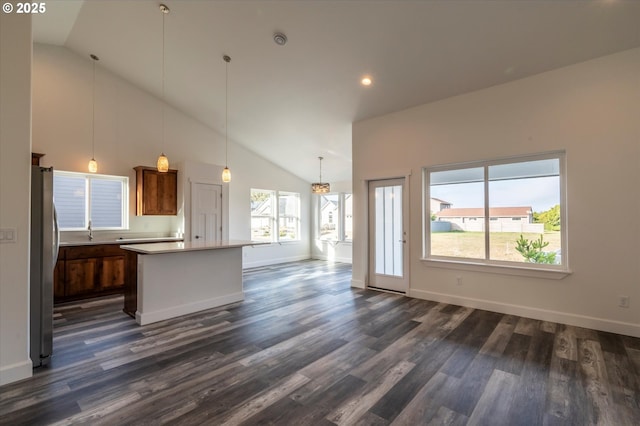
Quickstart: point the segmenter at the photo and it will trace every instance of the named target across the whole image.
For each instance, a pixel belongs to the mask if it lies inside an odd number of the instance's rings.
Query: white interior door
[[[407,293],[409,286],[408,281],[408,261],[405,226],[407,214],[405,191],[405,179],[389,179],[369,182],[369,287],[373,287]]]
[[[193,182],[191,186],[191,240],[222,241],[222,189],[221,185]]]

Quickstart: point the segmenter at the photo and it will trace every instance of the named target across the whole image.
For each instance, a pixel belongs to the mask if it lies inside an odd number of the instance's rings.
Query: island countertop
[[[148,255],[170,253],[175,253],[193,251],[224,249],[269,244],[268,242],[259,242],[247,240],[229,240],[227,241],[196,241],[174,242],[139,244],[135,244],[121,245],[120,248],[141,254]]]

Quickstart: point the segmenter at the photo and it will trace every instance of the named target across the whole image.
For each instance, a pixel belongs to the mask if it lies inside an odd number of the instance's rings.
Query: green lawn
[[[484,238],[484,233],[480,232],[440,232],[431,234],[431,254],[439,256],[448,256],[485,259]],[[517,240],[521,233],[491,233],[490,238],[491,260],[516,261],[521,262],[525,259],[515,249]],[[545,232],[543,241],[551,243],[543,250],[548,252],[559,250],[561,246],[560,239],[560,232]],[[533,234],[523,233],[524,238],[531,240],[539,238],[539,234]]]

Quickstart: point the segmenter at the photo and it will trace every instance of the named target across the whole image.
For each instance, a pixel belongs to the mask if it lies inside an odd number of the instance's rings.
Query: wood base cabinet
[[[126,274],[127,276],[125,281],[124,296],[124,306],[123,311],[133,318],[135,319],[136,315],[137,307],[137,253],[129,251],[126,251]]]
[[[54,277],[54,302],[60,302],[120,293],[124,291],[126,266],[126,252],[117,245],[111,244],[79,246],[70,246],[61,248],[55,270]]]

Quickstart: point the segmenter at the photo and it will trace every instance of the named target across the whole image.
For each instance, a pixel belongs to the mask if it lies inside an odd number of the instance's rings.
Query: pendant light
[[[165,15],[170,12],[169,8],[164,4],[160,4],[160,10],[162,13],[162,148],[164,148],[165,142]],[[169,168],[169,162],[163,151],[162,151],[157,161],[157,168],[158,172],[168,172]]]
[[[88,171],[95,174],[98,170],[98,165],[95,159],[95,70],[96,62],[100,59],[95,55],[90,53],[90,57],[93,61],[93,69],[92,92],[92,157],[88,164]]]
[[[228,66],[231,60],[230,56],[224,54],[223,59],[226,63],[225,68],[225,167],[222,173],[222,181],[226,183],[231,182],[231,173],[228,167]]]
[[[319,178],[320,176],[319,182],[315,183],[312,183],[312,193],[317,194],[322,194],[329,193],[330,191],[330,184],[328,183],[322,183],[322,179],[321,168],[323,157],[318,157],[318,158],[320,162],[320,173]]]

